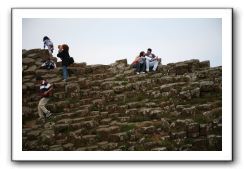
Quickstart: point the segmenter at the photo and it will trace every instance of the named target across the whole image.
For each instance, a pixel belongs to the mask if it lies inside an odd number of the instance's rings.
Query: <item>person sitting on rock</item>
[[[68,77],[68,72],[67,68],[69,64],[70,55],[69,54],[69,46],[65,44],[61,45],[58,45],[59,50],[58,51],[57,57],[58,57],[62,60],[63,74],[63,79],[65,80],[62,80],[66,82]]]
[[[45,122],[45,118],[47,118],[51,116],[53,114],[45,107],[49,100],[49,96],[50,96],[53,89],[53,86],[45,80],[40,76],[37,76],[36,79],[37,81],[40,85],[39,93],[41,97],[41,98],[38,105],[38,113],[39,117],[38,121],[41,122]]]
[[[145,53],[146,63],[146,70],[148,73],[151,68],[152,68],[153,71],[156,71],[159,63],[161,60],[161,59],[157,57],[152,53],[152,49],[150,48],[148,48],[146,55]]]
[[[132,63],[132,67],[136,69],[136,74],[145,73],[146,65],[146,61],[145,56],[144,58],[145,52],[143,51],[141,51],[139,55],[139,57],[138,55]]]
[[[53,43],[52,42],[49,37],[45,36],[43,38],[44,48],[44,50],[46,46],[47,47],[50,54],[52,54],[54,49]]]
[[[48,70],[56,68],[56,64],[54,62],[54,60],[53,62],[50,58],[40,66],[42,67],[40,68],[48,69]]]

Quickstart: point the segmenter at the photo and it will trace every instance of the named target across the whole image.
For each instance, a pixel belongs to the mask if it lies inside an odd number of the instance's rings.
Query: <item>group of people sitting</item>
[[[161,61],[161,58],[152,53],[152,49],[150,48],[148,48],[146,53],[143,51],[140,52],[139,57],[138,55],[132,63],[132,67],[135,68],[136,74],[144,73],[148,72],[152,70],[154,73],[157,70],[158,66]]]

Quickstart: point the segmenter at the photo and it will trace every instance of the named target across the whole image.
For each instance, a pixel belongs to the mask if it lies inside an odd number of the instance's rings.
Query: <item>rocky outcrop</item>
[[[120,60],[110,65],[87,65],[84,63],[76,63],[69,66],[69,78],[67,82],[62,82],[62,73],[60,63],[57,63],[58,67],[53,70],[45,70],[39,68],[41,64],[46,58],[50,57],[47,50],[35,49],[31,50],[23,50],[23,78],[22,91],[23,97],[22,101],[23,129],[23,150],[78,151],[93,150],[115,150],[138,151],[146,150],[157,151],[187,151],[222,150],[222,67],[210,67],[209,61],[190,60],[183,62],[160,65],[156,73],[152,73],[135,75],[134,71],[128,64],[126,60]],[[39,124],[35,121],[38,117],[37,112],[37,106],[39,99],[37,92],[38,86],[35,81],[36,75],[41,75],[54,85],[54,91],[50,101],[47,106],[54,115],[43,124]],[[51,58],[56,62],[56,57]]]

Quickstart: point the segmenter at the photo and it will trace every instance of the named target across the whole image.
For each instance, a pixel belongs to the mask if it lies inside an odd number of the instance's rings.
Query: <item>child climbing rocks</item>
[[[40,82],[40,86],[39,93],[42,98],[40,100],[38,106],[38,113],[39,117],[38,121],[41,122],[45,122],[45,118],[47,118],[51,116],[52,115],[50,111],[45,108],[47,107],[45,107],[49,100],[49,97],[53,89],[53,86],[45,80],[40,76],[37,76],[36,79],[39,84]]]
[[[45,36],[43,38],[44,48],[44,50],[46,46],[47,47],[50,54],[52,54],[54,49],[53,43],[52,42],[49,37]]]

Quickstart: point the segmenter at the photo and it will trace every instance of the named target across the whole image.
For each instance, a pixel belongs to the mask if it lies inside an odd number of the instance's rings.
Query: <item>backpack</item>
[[[73,57],[69,57],[69,65],[74,63],[74,61]]]

